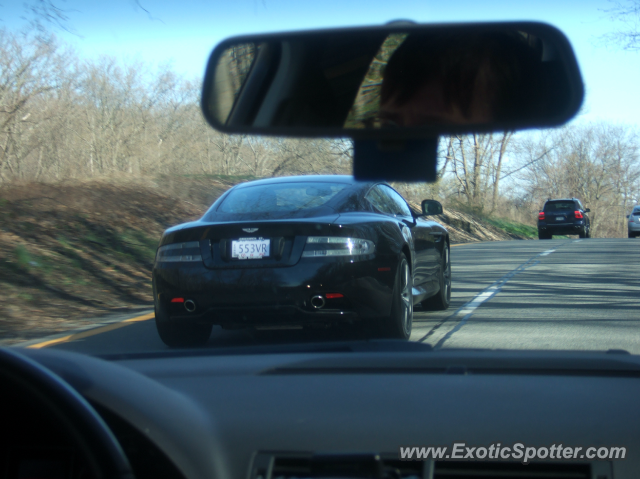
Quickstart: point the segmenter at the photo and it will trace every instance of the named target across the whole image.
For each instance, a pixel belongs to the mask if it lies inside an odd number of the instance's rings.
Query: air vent
[[[590,465],[586,464],[532,463],[525,465],[521,463],[507,462],[463,462],[444,461],[435,463],[433,479],[487,479],[491,478],[510,479],[576,479],[607,478],[610,476],[592,476]]]
[[[496,462],[420,461],[402,461],[392,454],[352,454],[270,453],[257,453],[252,464],[249,479],[305,479],[309,478],[374,479],[563,479],[612,479],[610,462],[578,463],[531,463],[526,465],[516,462]]]
[[[376,454],[355,454],[351,455],[315,454],[260,453],[255,456],[251,470],[250,479],[292,479],[315,478],[366,478],[389,479],[424,479],[431,474],[426,474],[424,468],[431,465],[422,461],[402,461],[391,458],[383,458]]]

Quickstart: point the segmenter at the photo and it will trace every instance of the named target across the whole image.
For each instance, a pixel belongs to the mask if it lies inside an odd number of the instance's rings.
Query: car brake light
[[[183,303],[185,302],[184,298],[178,297],[171,299],[171,303]]]
[[[576,210],[574,213],[575,214],[575,218],[578,219],[583,219],[583,214],[579,211]]]
[[[545,220],[545,213],[543,212],[539,212],[538,220]]]
[[[200,245],[199,241],[192,241],[190,242],[179,243],[162,246],[158,249],[156,257],[156,262],[202,262],[202,258],[200,250]]]
[[[337,293],[329,293],[325,294],[326,299],[336,299],[345,297],[342,295],[344,294]]]

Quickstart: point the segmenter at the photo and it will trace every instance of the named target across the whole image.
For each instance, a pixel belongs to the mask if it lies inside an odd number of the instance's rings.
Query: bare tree
[[[567,127],[555,131],[551,134],[540,138],[538,143],[532,142],[528,144],[529,151],[520,160],[527,165],[516,174],[521,186],[530,200],[532,208],[537,210],[547,198],[578,197],[591,211],[592,234],[603,237],[620,236],[624,234],[624,217],[640,191],[640,162],[637,133],[628,127],[601,123],[591,125]],[[538,161],[530,160],[538,157]]]
[[[640,0],[624,0],[620,1],[611,1],[611,7],[604,10],[614,22],[616,26],[616,30],[603,36],[601,39],[608,43],[614,43],[619,45],[626,50],[636,51],[640,50]]]
[[[26,13],[25,19],[28,19],[31,25],[37,30],[41,32],[46,32],[52,27],[61,29],[70,32],[74,31],[69,21],[68,11],[61,7],[60,3],[49,0],[32,0],[23,2],[23,6]]]
[[[10,34],[5,30],[0,30],[0,179],[6,178],[7,174],[14,176],[24,176],[24,163],[30,154],[38,148],[37,125],[47,118],[47,113],[34,107],[34,102],[45,95],[54,91],[61,86],[60,71],[66,71],[68,66],[65,62],[64,55],[59,54],[55,38],[23,34]]]
[[[450,170],[457,186],[457,195],[466,208],[480,214],[491,214],[495,209],[499,195],[500,181],[504,162],[512,136],[511,131],[500,134],[451,135],[447,140],[443,153],[445,165],[450,165]]]

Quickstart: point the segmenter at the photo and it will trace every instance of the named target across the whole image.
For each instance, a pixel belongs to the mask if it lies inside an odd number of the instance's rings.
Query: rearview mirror
[[[590,211],[589,207],[588,209],[587,207],[585,210],[585,213],[589,213]]]
[[[432,215],[441,215],[443,212],[443,208],[441,203],[435,200],[431,200],[427,199],[422,201],[422,209],[423,215],[427,216]]]
[[[350,137],[357,140],[386,140],[434,138],[442,134],[499,131],[557,126],[569,120],[580,108],[583,97],[583,85],[575,57],[569,42],[560,31],[546,24],[529,22],[506,23],[386,26],[285,33],[237,37],[223,41],[211,54],[203,84],[202,107],[205,117],[214,128],[229,133],[322,137]]]

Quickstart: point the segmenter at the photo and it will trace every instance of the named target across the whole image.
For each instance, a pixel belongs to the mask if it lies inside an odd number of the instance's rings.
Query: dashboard
[[[93,406],[117,439],[138,479],[164,478],[187,479],[288,479],[308,477],[358,477],[424,479],[452,477],[583,478],[599,479],[636,477],[640,466],[640,417],[637,406],[640,395],[640,359],[625,354],[481,351],[377,351],[370,341],[364,349],[347,345],[322,346],[326,350],[224,354],[207,350],[177,351],[95,358],[57,350],[30,350],[21,352],[62,378]],[[22,411],[3,430],[3,440],[14,439],[13,449],[4,448],[2,459],[6,479],[88,479],[80,455],[36,409],[4,399],[3,415],[12,408]],[[594,446],[625,446],[625,459],[565,461],[535,461],[525,465],[518,461],[399,460],[400,446],[448,446],[457,442],[478,446],[499,443],[504,444]],[[49,465],[50,474],[36,473],[37,463]]]

